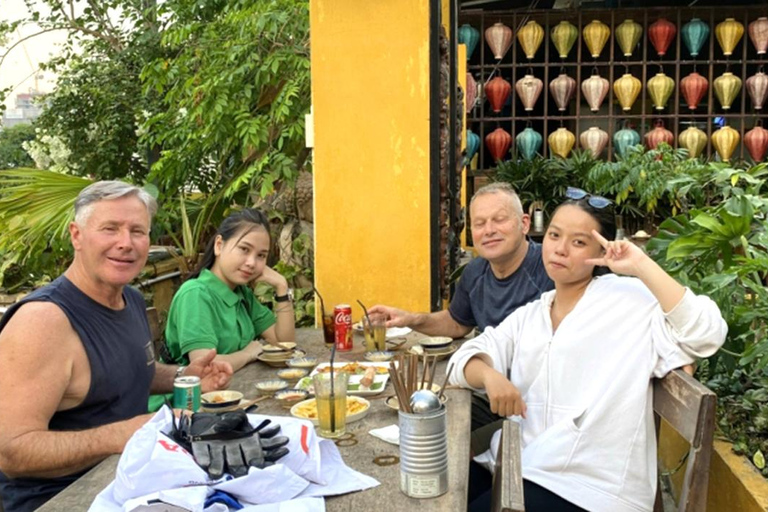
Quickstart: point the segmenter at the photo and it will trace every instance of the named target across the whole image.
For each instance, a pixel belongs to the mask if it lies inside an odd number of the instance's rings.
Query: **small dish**
[[[288,403],[296,402],[307,399],[309,395],[308,391],[303,389],[291,388],[290,388],[275,392],[275,399]]]
[[[287,361],[287,365],[291,368],[298,368],[307,369],[314,368],[318,364],[318,360],[316,357],[308,356],[306,357],[295,357]]]
[[[206,409],[212,411],[218,411],[238,405],[243,397],[243,393],[229,390],[224,390],[220,391],[217,391],[205,393],[201,395],[201,406]]]
[[[453,354],[458,348],[458,344],[451,344],[446,347],[444,347],[438,350],[433,350],[425,351],[421,345],[415,345],[409,348],[408,351],[409,353],[418,355],[420,356],[425,355],[437,357],[438,361],[446,358]]]
[[[304,377],[308,374],[308,369],[296,368],[291,367],[289,368],[282,369],[277,372],[278,377],[287,381],[297,381]]]
[[[289,383],[287,381],[279,379],[265,379],[256,382],[255,387],[263,394],[272,395],[276,392],[284,389],[288,387]]]
[[[440,336],[430,337],[424,338],[418,341],[418,344],[428,353],[441,350],[449,346],[453,341],[452,337]]]
[[[367,416],[370,410],[370,402],[363,398],[356,396],[347,396],[347,410],[346,423],[348,424],[362,419]],[[297,418],[310,420],[315,426],[319,425],[317,414],[317,408],[316,399],[312,398],[298,403],[292,406],[290,411],[291,415]],[[353,409],[357,410],[353,414],[349,411]]]
[[[269,353],[291,352],[295,349],[297,344],[294,342],[284,342],[280,343],[281,347],[276,346],[268,343],[263,345],[263,351]]]
[[[286,352],[282,351],[278,352],[262,352],[257,359],[262,362],[263,362],[269,366],[279,368],[283,368],[287,366],[287,361],[296,357],[302,357],[307,354],[302,350],[297,349],[292,352]]]
[[[374,362],[385,362],[389,361],[394,357],[394,353],[390,351],[374,351],[372,352],[367,352],[364,354],[364,358],[369,361]]]

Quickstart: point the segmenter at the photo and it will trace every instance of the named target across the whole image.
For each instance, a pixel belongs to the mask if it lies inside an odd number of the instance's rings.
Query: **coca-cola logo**
[[[351,323],[351,314],[345,314],[344,312],[340,312],[336,314],[335,319],[335,323],[339,324],[340,323],[344,323],[348,324]]]

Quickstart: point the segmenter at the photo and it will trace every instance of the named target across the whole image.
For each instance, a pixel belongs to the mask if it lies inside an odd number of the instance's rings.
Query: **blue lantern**
[[[467,45],[467,60],[470,59],[479,41],[480,35],[479,31],[470,25],[468,24],[463,24],[458,30],[458,43]]]
[[[627,148],[631,146],[634,146],[640,143],[641,139],[640,135],[636,131],[629,128],[623,128],[615,133],[613,139],[615,150],[618,156],[625,157]]]
[[[472,159],[477,153],[480,147],[480,137],[476,134],[470,130],[467,130],[466,155],[464,163],[465,167],[469,165]]]
[[[529,127],[527,127],[516,136],[516,143],[518,150],[525,160],[531,160],[536,156],[537,152],[541,149],[543,138],[541,134]]]
[[[709,36],[710,30],[709,25],[697,18],[693,18],[681,28],[681,36],[683,41],[691,56],[696,57],[707,40]]]

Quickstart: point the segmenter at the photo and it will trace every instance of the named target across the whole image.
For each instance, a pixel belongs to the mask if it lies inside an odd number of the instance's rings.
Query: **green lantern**
[[[465,44],[467,48],[467,60],[470,59],[479,41],[480,34],[478,30],[468,24],[463,24],[458,31],[458,42],[461,44]]]
[[[466,153],[465,161],[464,165],[468,166],[473,158],[477,153],[479,149],[480,145],[480,137],[471,130],[467,130]]]
[[[640,143],[641,139],[640,135],[634,130],[625,127],[614,134],[613,141],[616,153],[618,156],[622,157],[626,156],[626,151],[628,147],[636,145]]]
[[[681,32],[682,39],[691,56],[696,57],[707,40],[710,33],[710,28],[706,23],[697,18],[694,18],[682,27]]]
[[[515,140],[519,153],[527,160],[532,160],[540,149],[543,142],[543,136],[539,133],[531,128],[527,127],[517,135]]]

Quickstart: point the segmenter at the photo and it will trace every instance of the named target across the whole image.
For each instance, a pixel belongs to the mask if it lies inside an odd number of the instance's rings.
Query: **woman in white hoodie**
[[[611,201],[578,189],[568,189],[568,200],[556,210],[544,237],[542,256],[546,270],[556,288],[507,317],[500,325],[465,343],[450,361],[455,363],[450,382],[487,394],[493,411],[501,416],[520,416],[523,436],[522,464],[527,511],[641,512],[653,510],[657,476],[651,379],[716,352],[724,341],[728,329],[716,304],[707,297],[697,295],[680,285],[639,248],[628,241],[614,241],[615,225]],[[499,437],[497,432],[491,450],[476,460],[487,463],[494,459]],[[489,501],[488,492],[469,508],[481,511]],[[611,274],[595,277],[603,266],[624,277]]]

